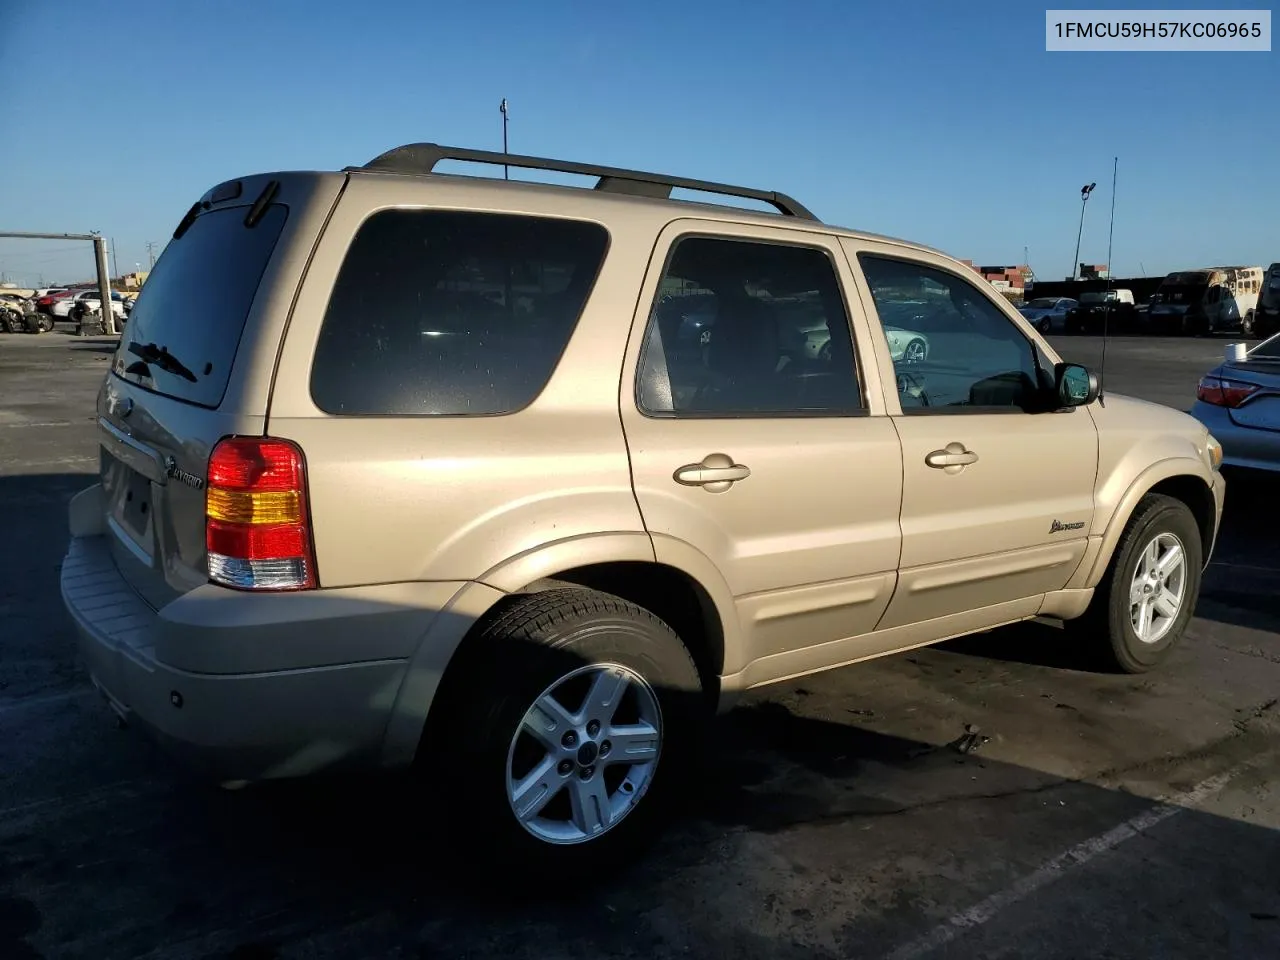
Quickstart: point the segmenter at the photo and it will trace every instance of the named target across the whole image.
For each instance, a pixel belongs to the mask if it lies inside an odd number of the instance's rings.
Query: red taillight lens
[[[301,452],[291,443],[273,439],[232,438],[220,441],[210,459],[208,483],[210,487],[216,487],[226,490],[263,492],[299,490],[303,484],[303,465]]]
[[[1200,381],[1197,390],[1197,399],[1213,405],[1236,409],[1261,388],[1257,384],[1236,380],[1205,375]]]
[[[317,586],[313,548],[308,522],[305,464],[301,450],[291,442],[269,438],[227,438],[216,445],[210,457],[206,501],[206,545],[210,580],[226,586],[252,590],[294,590]]]

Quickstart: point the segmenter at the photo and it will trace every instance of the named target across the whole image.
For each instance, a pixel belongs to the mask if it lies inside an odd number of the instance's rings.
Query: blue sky
[[[242,173],[289,168],[330,169],[365,161],[392,145],[418,140],[501,148],[500,99],[511,101],[511,150],[651,169],[789,192],[831,223],[911,238],[984,263],[1022,262],[1024,245],[1040,278],[1059,279],[1070,271],[1082,183],[1098,182],[1085,223],[1081,261],[1105,262],[1112,156],[1120,156],[1113,265],[1119,275],[1152,274],[1209,263],[1269,263],[1280,258],[1280,127],[1273,118],[1280,87],[1280,53],[1045,53],[1044,6],[1027,3],[862,3],[822,0],[486,3],[187,0],[0,0],[0,62],[34,66],[3,71],[0,122],[19,135],[7,138],[0,190],[0,229],[105,233],[115,239],[120,270],[145,260],[145,241],[164,241],[192,200],[214,183]],[[23,282],[73,280],[92,271],[87,247],[0,239],[0,270]],[[115,131],[104,140],[91,124],[104,107],[115,117]],[[113,65],[103,73],[97,37],[109,38]]]

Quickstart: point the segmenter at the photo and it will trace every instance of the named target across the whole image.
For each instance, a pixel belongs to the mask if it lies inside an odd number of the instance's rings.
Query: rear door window
[[[531,403],[546,385],[575,328],[609,244],[607,230],[595,223],[528,216],[453,211],[449,210],[380,210],[361,225],[342,265],[324,317],[312,369],[310,387],[313,402],[326,413],[349,416],[430,415],[498,415],[516,412]]]
[[[246,208],[225,208],[200,215],[182,236],[169,242],[148,278],[131,311],[112,367],[115,373],[145,389],[215,409],[222,401],[250,307],[287,217],[287,207],[273,203],[252,228],[244,226]],[[165,359],[156,359],[156,350],[164,351]]]

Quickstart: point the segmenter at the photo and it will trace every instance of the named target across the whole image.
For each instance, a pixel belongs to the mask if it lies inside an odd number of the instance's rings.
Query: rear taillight
[[[210,581],[223,585],[245,590],[296,590],[316,587],[316,572],[309,523],[304,459],[301,450],[291,442],[268,438],[228,438],[217,443],[210,457],[206,498],[206,546]]]
[[[1205,376],[1200,380],[1197,390],[1197,399],[1213,405],[1229,408],[1237,408],[1260,389],[1259,385],[1248,382],[1212,376]]]

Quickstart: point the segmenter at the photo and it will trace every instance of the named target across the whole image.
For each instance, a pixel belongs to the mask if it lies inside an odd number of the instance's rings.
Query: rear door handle
[[[962,443],[952,442],[943,449],[930,452],[925,459],[926,464],[930,467],[944,470],[949,473],[957,473],[966,466],[978,461],[978,455],[966,449]]]
[[[719,453],[708,454],[700,463],[687,464],[677,469],[672,476],[676,482],[690,486],[701,486],[710,492],[721,492],[728,489],[733,483],[748,478],[752,472],[747,466],[736,463],[732,457]]]

